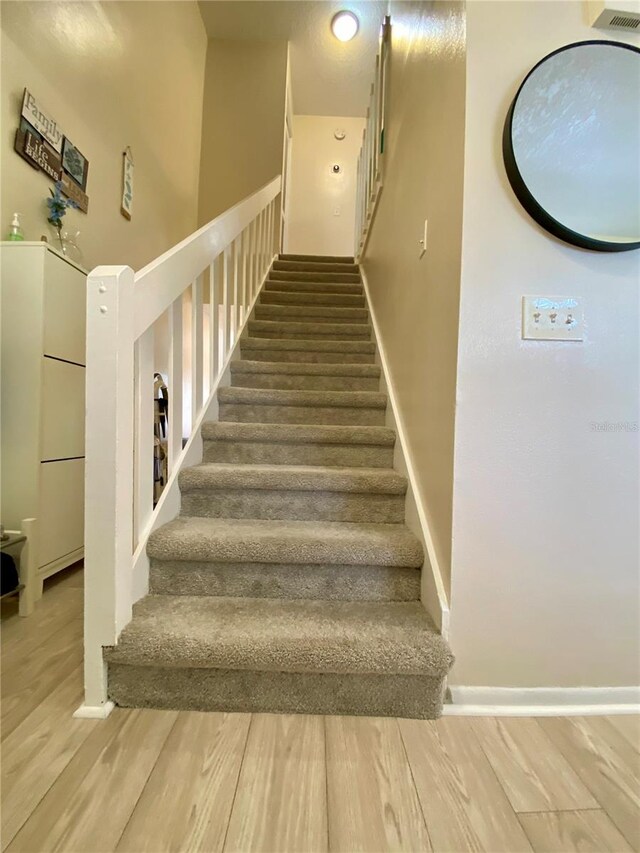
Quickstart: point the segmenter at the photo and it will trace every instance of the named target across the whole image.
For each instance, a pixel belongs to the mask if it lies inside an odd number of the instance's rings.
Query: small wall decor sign
[[[62,165],[67,175],[84,191],[86,187],[88,171],[88,161],[70,141],[67,137],[64,137],[62,151]]]
[[[34,169],[41,170],[55,182],[60,181],[62,174],[62,165],[60,156],[23,117],[16,132],[15,149]]]
[[[123,181],[121,211],[122,215],[129,220],[131,220],[132,214],[133,190],[133,184],[134,166],[131,149],[128,145],[123,154]]]
[[[55,183],[60,182],[62,192],[67,198],[72,199],[81,211],[87,213],[89,200],[86,191],[89,162],[64,134],[55,121],[42,108],[31,93],[25,87],[19,126],[16,131],[14,147],[16,152],[35,169],[40,170]]]
[[[22,115],[41,136],[60,154],[62,150],[63,134],[57,125],[56,121],[49,117],[39,105],[33,95],[25,88],[22,107]]]

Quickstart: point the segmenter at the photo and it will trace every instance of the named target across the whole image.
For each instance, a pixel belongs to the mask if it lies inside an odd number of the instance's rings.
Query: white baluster
[[[171,476],[182,449],[183,429],[183,383],[184,379],[183,356],[183,297],[181,296],[169,307],[169,328],[170,340],[168,382],[169,408],[168,417],[168,475]]]
[[[191,286],[192,307],[191,338],[191,378],[192,382],[191,395],[192,408],[191,427],[192,433],[198,415],[202,407],[203,395],[203,321],[202,316],[203,292],[202,275],[199,275]]]
[[[210,349],[209,353],[210,361],[210,392],[217,378],[220,365],[219,358],[219,313],[218,308],[219,302],[218,283],[215,270],[219,269],[218,258],[209,266],[209,289],[210,311],[210,341],[209,345]]]
[[[151,517],[153,510],[154,454],[154,328],[152,325],[135,343],[135,419],[134,423],[135,437],[135,466],[134,471],[135,481],[134,504],[134,548],[135,548]]]
[[[232,347],[231,332],[231,303],[232,271],[233,267],[232,262],[231,247],[229,246],[224,249],[223,258],[223,302],[224,322],[223,326],[224,334],[224,341],[222,355],[223,364]]]

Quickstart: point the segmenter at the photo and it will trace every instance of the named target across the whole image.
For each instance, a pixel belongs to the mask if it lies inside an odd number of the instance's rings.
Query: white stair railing
[[[134,567],[144,565],[147,539],[162,515],[163,503],[189,450],[190,442],[211,405],[236,341],[252,309],[278,246],[281,178],[277,178],[190,236],[135,274],[128,266],[100,266],[88,276],[87,315],[85,554],[85,701],[78,716],[102,716],[108,709],[102,647],[113,645],[124,626],[130,621],[133,603],[147,590],[148,575],[134,584]],[[168,483],[156,509],[153,500],[154,403],[154,325],[166,315],[169,339],[168,378],[169,407],[167,444]],[[183,313],[187,308],[190,314],[191,368],[183,369]],[[191,393],[191,404],[183,430],[183,396]]]
[[[358,160],[357,174],[355,244],[355,258],[360,257],[364,251],[383,182],[385,143],[385,134],[389,81],[389,69],[391,42],[391,28],[390,17],[386,15],[381,30],[379,52],[376,59],[374,80],[371,87],[362,144]]]

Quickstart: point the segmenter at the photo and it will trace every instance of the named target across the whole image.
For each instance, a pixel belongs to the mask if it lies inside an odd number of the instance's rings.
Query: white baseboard
[[[523,688],[450,686],[448,690],[449,698],[443,709],[443,715],[478,716],[554,716],[589,715],[640,714],[640,687],[593,687]]]
[[[74,718],[85,719],[106,719],[114,708],[115,706],[112,701],[106,701],[104,704],[91,706],[91,705],[82,704],[72,715]]]

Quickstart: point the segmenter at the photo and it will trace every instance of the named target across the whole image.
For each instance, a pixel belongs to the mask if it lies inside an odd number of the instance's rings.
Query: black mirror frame
[[[602,252],[616,252],[629,251],[640,248],[640,240],[626,243],[619,243],[594,239],[568,228],[549,214],[539,203],[530,191],[521,174],[516,161],[512,140],[512,127],[514,111],[521,93],[528,80],[541,65],[553,56],[576,47],[598,44],[613,46],[629,50],[640,54],[640,49],[632,45],[610,40],[585,40],[566,45],[546,55],[529,71],[520,85],[507,113],[502,138],[503,158],[508,179],[516,196],[525,210],[537,223],[554,236],[569,244],[585,249]]]

